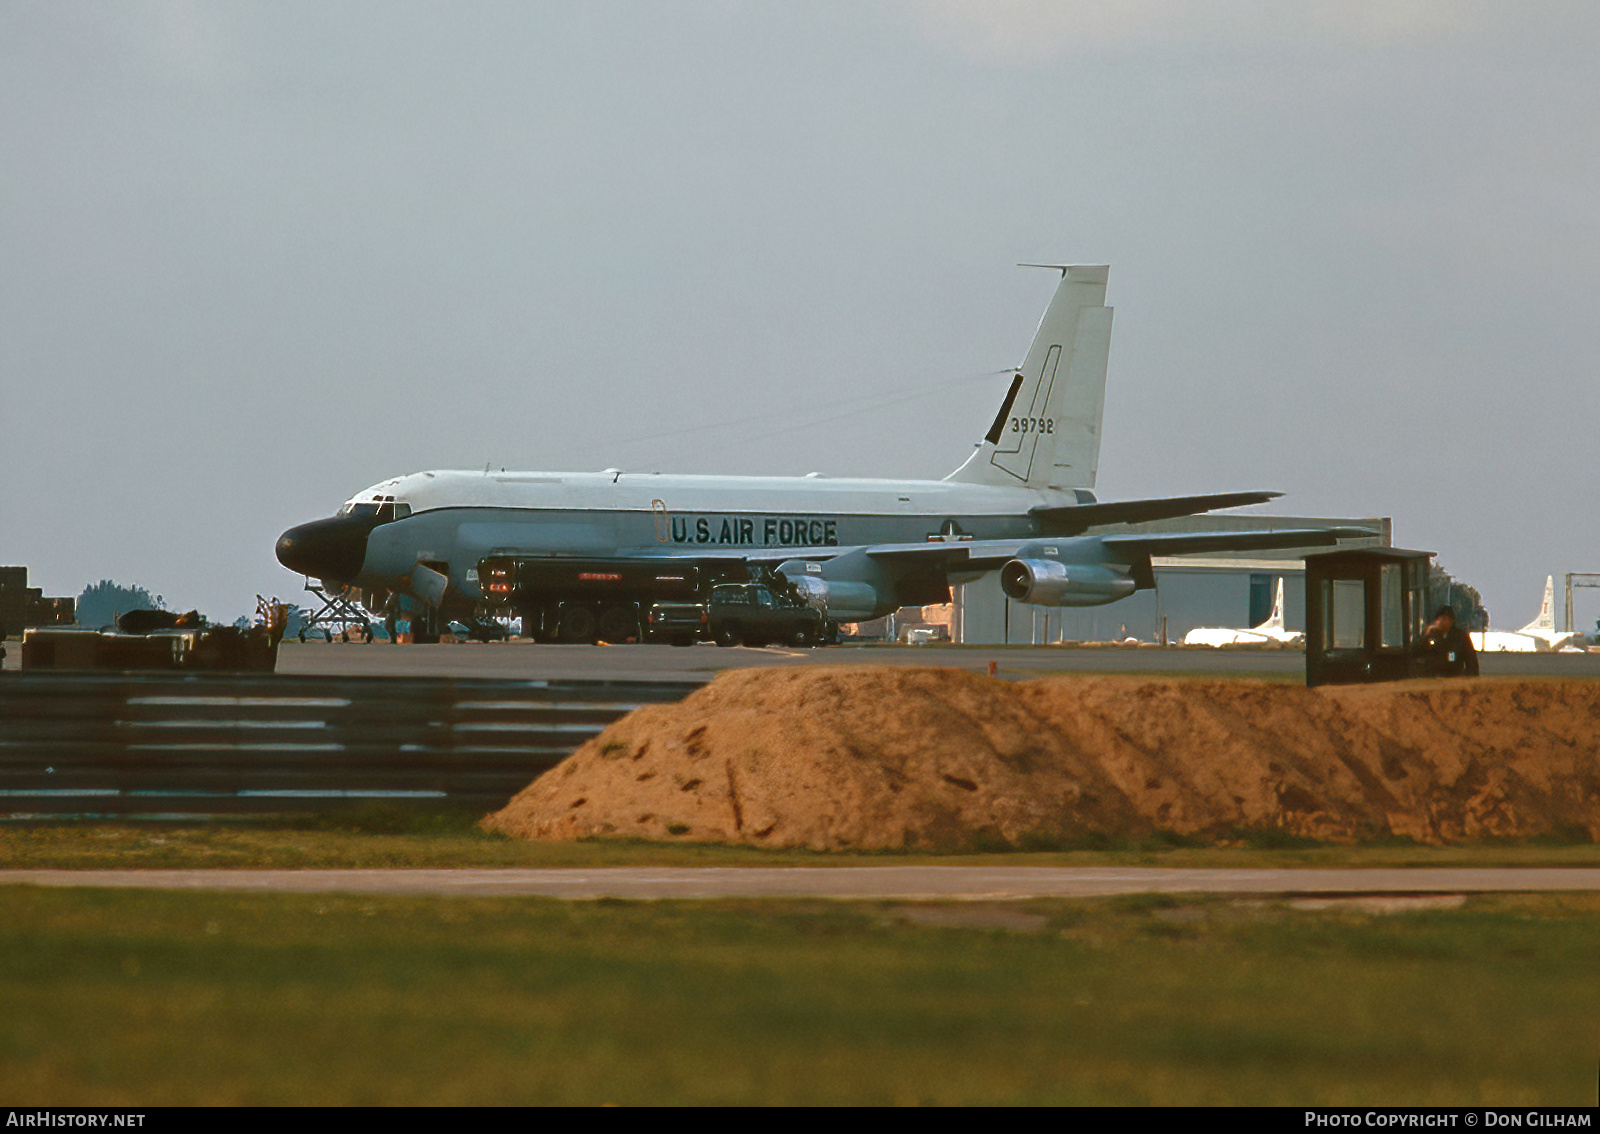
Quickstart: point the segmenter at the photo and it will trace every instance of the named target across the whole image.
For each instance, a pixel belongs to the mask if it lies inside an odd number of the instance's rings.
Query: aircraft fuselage
[[[1234,533],[1203,536],[1086,536],[1088,529],[1265,502],[1276,493],[1252,492],[1099,503],[1094,499],[1112,311],[1104,304],[1107,268],[1060,265],[1061,282],[984,438],[946,478],[936,481],[666,475],[653,473],[421,472],[376,484],[348,501],[338,515],[289,529],[278,540],[277,557],[288,568],[322,580],[411,595],[440,616],[469,615],[478,604],[519,607],[536,634],[571,640],[636,638],[652,590],[775,571],[835,621],[859,621],[909,606],[946,601],[950,587],[998,569],[1007,596],[1041,606],[1099,605],[1154,585],[1151,551],[1322,545],[1337,538],[1333,532]]]
[[[338,516],[288,530],[278,542],[278,557],[288,567],[314,577],[369,588],[394,590],[427,599],[412,583],[419,563],[448,577],[451,598],[468,604],[484,601],[476,565],[487,557],[730,557],[785,548],[821,548],[952,539],[1025,539],[1042,533],[1029,507],[1071,505],[1093,498],[1083,491],[1019,489],[941,481],[683,476],[656,474],[432,471],[413,474],[376,484],[348,501]]]

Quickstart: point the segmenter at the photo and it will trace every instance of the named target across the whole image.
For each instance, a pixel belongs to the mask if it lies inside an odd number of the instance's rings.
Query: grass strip
[[[0,894],[0,1086],[14,1105],[329,1104],[965,1104],[1592,1105],[1600,1029],[1600,895],[1491,896],[1467,899],[1459,908],[1330,906],[1309,910],[1278,901],[1160,897],[958,905],[818,902],[633,902],[8,889]]]
[[[92,821],[0,824],[0,865],[12,868],[91,869],[142,868],[471,868],[526,867],[807,865],[922,864],[1088,865],[1198,867],[1600,866],[1600,845],[1585,841],[1485,844],[1435,847],[1403,842],[1342,846],[1292,839],[1274,831],[1242,831],[1220,847],[1159,835],[1144,839],[1027,850],[985,847],[982,853],[881,852],[849,854],[710,845],[611,841],[536,844],[479,831],[476,815],[427,815],[395,808],[375,807],[317,817],[240,820],[224,822]]]

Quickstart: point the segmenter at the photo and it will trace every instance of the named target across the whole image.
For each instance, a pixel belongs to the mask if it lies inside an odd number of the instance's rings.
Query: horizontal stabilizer
[[[1091,527],[1121,523],[1133,523],[1187,516],[1209,511],[1264,503],[1282,495],[1277,492],[1239,492],[1234,493],[1056,506],[1040,506],[1030,509],[1029,514],[1051,528],[1051,534],[1070,535],[1082,532]]]

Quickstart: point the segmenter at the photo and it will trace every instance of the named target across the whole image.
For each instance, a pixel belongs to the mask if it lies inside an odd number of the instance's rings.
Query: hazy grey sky
[[[1394,516],[1396,543],[1436,550],[1443,566],[1481,589],[1500,628],[1532,618],[1546,574],[1600,568],[1593,457],[1600,442],[1600,78],[1600,5],[1572,2],[1177,0],[527,3],[117,2],[0,1],[0,562],[23,564],[50,595],[110,576],[229,621],[263,592],[297,599],[300,582],[272,558],[275,536],[387,476],[433,467],[505,467],[942,477],[985,430],[1054,285],[1017,261],[1107,263],[1116,310],[1099,492],[1102,499],[1261,488],[1285,491],[1281,514]],[[1600,604],[1588,591],[1578,611],[1591,626]]]

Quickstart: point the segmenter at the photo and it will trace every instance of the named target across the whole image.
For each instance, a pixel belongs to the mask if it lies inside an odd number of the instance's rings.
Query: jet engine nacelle
[[[885,578],[874,579],[826,577],[823,571],[836,565],[794,560],[783,563],[778,569],[807,601],[832,622],[853,622],[870,620],[892,611],[900,605],[891,583]],[[882,573],[863,559],[862,563],[854,565],[858,574],[874,576]]]
[[[1001,589],[1008,597],[1031,604],[1050,606],[1089,606],[1106,604],[1120,600],[1134,593],[1136,586],[1129,567],[1115,564],[1073,564],[1051,559],[1018,558],[1007,562],[1000,570]]]
[[[789,575],[790,580],[809,604],[818,609],[827,618],[836,622],[864,621],[877,616],[876,612],[884,603],[877,590],[868,583],[828,580],[812,575]]]

